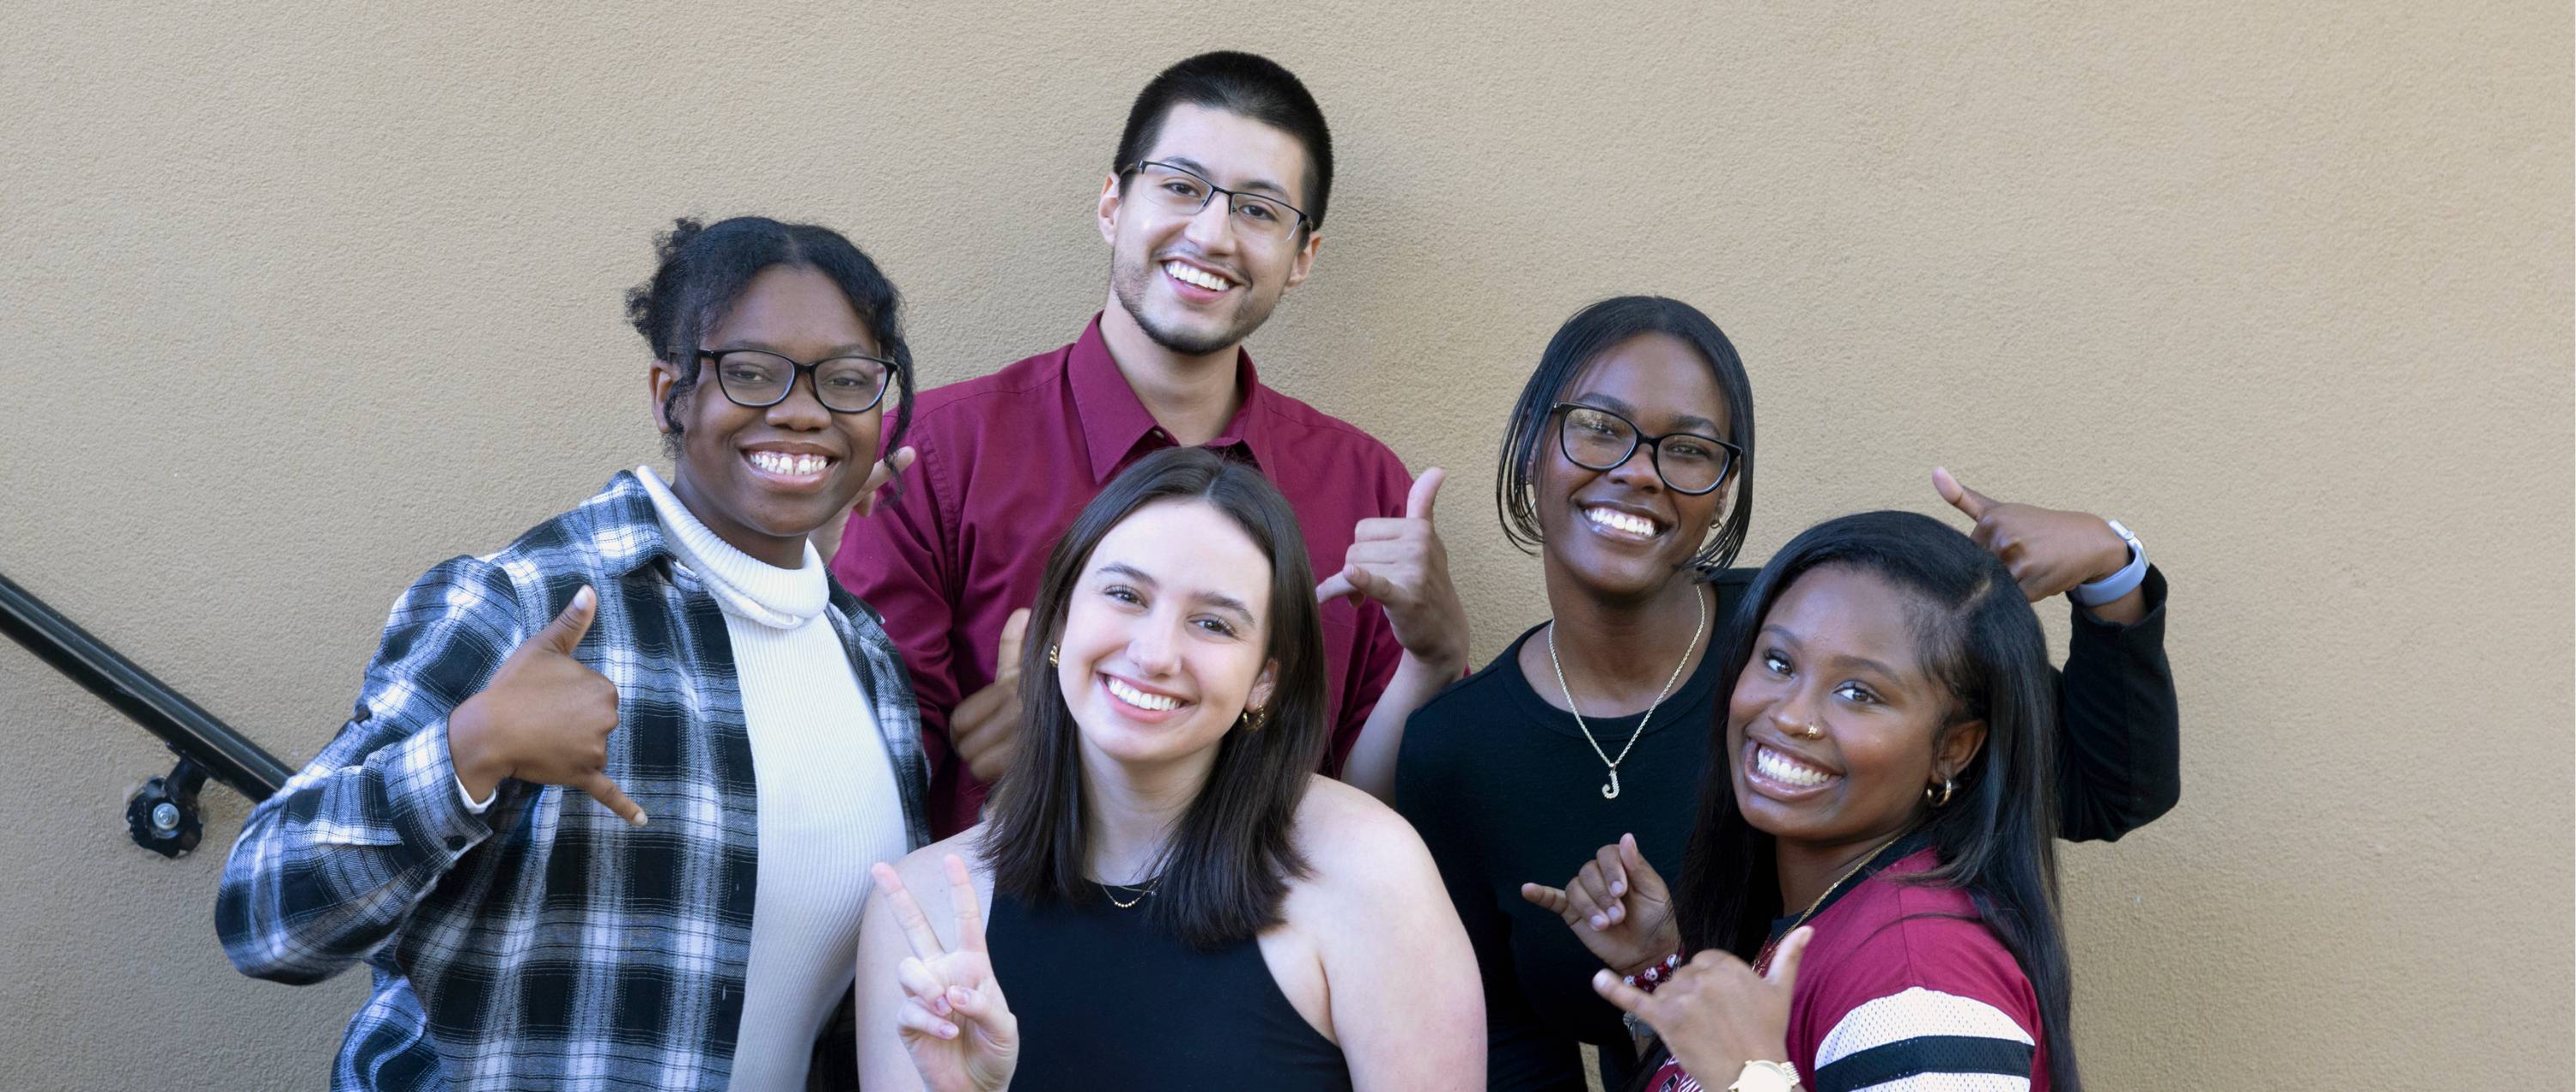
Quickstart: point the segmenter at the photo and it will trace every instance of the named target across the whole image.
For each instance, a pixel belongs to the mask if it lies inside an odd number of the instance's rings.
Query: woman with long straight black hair
[[[2070,976],[2057,905],[2053,684],[2039,623],[2004,565],[1962,534],[1918,513],[1874,512],[1831,520],[1800,535],[1764,568],[1747,593],[1752,626],[1734,638],[1721,661],[1733,683],[1724,716],[1711,726],[1711,753],[1675,905],[1684,947],[1694,954],[1632,982],[1600,970],[1594,987],[1656,1033],[1649,1088],[1860,1089],[1930,1077],[1943,1089],[2079,1092],[2069,1021]]]
[[[1622,1085],[1635,1061],[1619,1012],[1594,994],[1587,981],[1602,962],[1560,924],[1566,921],[1614,946],[1613,967],[1635,974],[1673,954],[1678,943],[1667,894],[1653,876],[1677,874],[1694,813],[1698,772],[1712,760],[1706,732],[1727,687],[1717,650],[1733,639],[1753,571],[1729,567],[1748,538],[1756,454],[1752,387],[1732,341],[1701,311],[1668,297],[1624,296],[1584,307],[1549,340],[1506,425],[1495,496],[1508,535],[1540,556],[1550,620],[1522,635],[1488,666],[1445,691],[1410,718],[1396,765],[1392,800],[1428,844],[1477,953],[1487,1002],[1489,1078],[1494,1089],[1580,1090],[1585,1084],[1577,1045],[1597,1044],[1605,1085]],[[2176,700],[2162,642],[2164,582],[2122,527],[2087,513],[1992,501],[1936,472],[1935,487],[1976,524],[1975,542],[2002,559],[2030,601],[2063,595],[2074,602],[2056,731],[2063,759],[2052,782],[2066,839],[2111,839],[2164,813],[2178,793]],[[1566,898],[1542,905],[1543,885],[1564,885]]]

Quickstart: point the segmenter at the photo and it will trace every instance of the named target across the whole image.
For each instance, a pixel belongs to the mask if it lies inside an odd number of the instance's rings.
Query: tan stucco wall
[[[2128,840],[2067,855],[2084,1058],[2097,1087],[2568,1087],[2571,1021],[2571,200],[2570,13],[2564,4],[1804,5],[1597,16],[1567,4],[1372,6],[767,3],[725,8],[461,4],[402,19],[335,5],[20,5],[0,75],[0,567],[291,761],[310,756],[341,720],[393,593],[441,557],[490,548],[655,452],[621,291],[648,273],[647,235],[677,213],[768,212],[848,229],[906,289],[925,378],[955,381],[1068,339],[1104,295],[1105,256],[1089,212],[1129,96],[1161,64],[1221,44],[1267,51],[1307,77],[1336,126],[1343,173],[1316,275],[1252,343],[1267,378],[1457,476],[1440,515],[1486,657],[1542,613],[1534,563],[1504,547],[1487,499],[1501,416],[1551,329],[1586,300],[1656,290],[1702,305],[1736,338],[1758,386],[1763,448],[1753,559],[1817,518],[1866,506],[1936,507],[1924,472],[1940,462],[1995,496],[2099,509],[2136,527],[2173,578],[2171,646],[2187,708],[2183,807]],[[11,645],[0,652],[0,1087],[316,1088],[360,981],[296,990],[234,976],[211,933],[212,882],[244,805],[210,789],[208,852],[167,863],[122,841],[123,793],[167,764],[145,735]]]

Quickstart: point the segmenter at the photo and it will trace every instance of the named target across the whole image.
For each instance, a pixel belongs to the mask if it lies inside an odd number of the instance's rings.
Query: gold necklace
[[[1151,895],[1160,878],[1159,875],[1141,887],[1134,887],[1130,885],[1114,885],[1099,881],[1093,881],[1103,889],[1105,898],[1114,906],[1120,909],[1132,908]],[[1138,894],[1133,898],[1125,902],[1120,902],[1114,893],[1116,888],[1127,888],[1137,890]]]
[[[1616,799],[1620,794],[1619,767],[1644,733],[1656,709],[1671,691],[1695,649],[1704,630],[1707,617],[1707,602],[1695,584],[1691,590],[1699,616],[1691,639],[1668,681],[1645,712],[1638,726],[1616,759],[1611,758],[1589,731],[1567,683],[1553,638],[1555,624],[1552,620],[1548,628],[1547,642],[1552,666],[1568,707],[1584,737],[1608,768],[1608,779],[1600,791],[1604,799]]]
[[[1765,944],[1758,954],[1753,966],[1757,974],[1766,973],[1768,963],[1781,939],[1804,924],[1834,892],[1872,862],[1882,853],[1913,831],[1910,826],[1874,849],[1858,863],[1834,880],[1797,918],[1790,927]]]

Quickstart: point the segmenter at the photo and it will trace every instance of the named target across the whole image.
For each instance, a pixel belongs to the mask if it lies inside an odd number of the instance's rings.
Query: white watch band
[[[2143,583],[2148,567],[2146,551],[2135,535],[2118,520],[2106,520],[2107,525],[2130,547],[2130,559],[2127,565],[2100,580],[2079,585],[2068,592],[2069,598],[2080,605],[2090,607],[2106,604],[2128,595]]]

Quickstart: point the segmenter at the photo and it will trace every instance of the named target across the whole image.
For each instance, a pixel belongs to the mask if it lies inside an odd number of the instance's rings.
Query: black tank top
[[[1104,1089],[1348,1090],[1353,1086],[1341,1051],[1298,1013],[1271,975],[1255,939],[1202,953],[1152,929],[1143,907],[1121,910],[1100,899],[1084,909],[1061,904],[1029,905],[995,890],[991,903],[988,944],[995,974],[1019,1023],[1023,1046],[1012,1086],[1015,1092]]]

